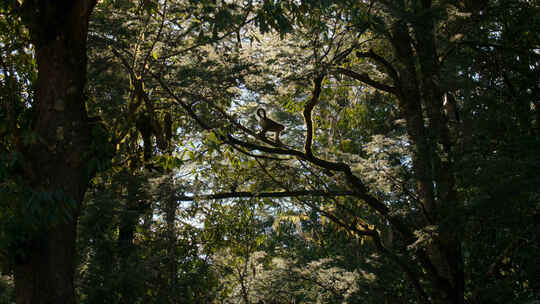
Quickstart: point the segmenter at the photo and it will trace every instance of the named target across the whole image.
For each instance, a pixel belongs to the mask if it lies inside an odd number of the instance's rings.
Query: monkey
[[[259,108],[256,112],[256,113],[259,118],[259,123],[262,129],[260,133],[259,132],[259,136],[266,137],[266,132],[271,131],[269,132],[274,132],[275,136],[275,141],[280,144],[281,144],[279,137],[281,132],[285,129],[284,125],[280,124],[269,118],[267,118],[265,109]]]

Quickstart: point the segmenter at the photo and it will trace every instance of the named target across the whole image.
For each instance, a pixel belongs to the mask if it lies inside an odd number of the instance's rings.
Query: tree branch
[[[346,58],[348,56],[352,53],[352,51],[358,47],[358,44],[355,44],[350,47],[336,55],[334,57],[331,61],[332,63],[339,64],[343,62]]]
[[[313,156],[312,149],[313,132],[312,111],[316,104],[318,103],[321,91],[322,82],[324,78],[324,75],[319,75],[314,81],[314,87],[312,97],[306,104],[304,108],[303,114],[307,130],[306,133],[304,148],[306,156],[311,157]]]
[[[299,190],[297,191],[269,192],[263,192],[259,193],[242,191],[237,193],[236,191],[230,192],[218,193],[206,195],[197,195],[189,196],[185,195],[175,198],[179,201],[192,201],[198,199],[216,199],[239,198],[279,198],[286,197],[309,196],[335,197],[338,196],[351,196],[355,195],[355,191],[335,191],[313,190]]]
[[[191,107],[175,94],[172,91],[164,82],[159,75],[152,73],[151,74],[160,84],[163,89],[167,91],[167,92],[176,102],[179,105],[187,112],[187,114],[195,120],[199,126],[205,130],[211,130],[212,128],[205,122],[201,120],[199,116],[195,113]]]
[[[314,156],[311,149],[313,137],[313,126],[311,118],[311,113],[319,99],[322,83],[324,76],[320,75],[314,80],[314,89],[312,98],[306,105],[304,111],[304,117],[308,131],[306,137],[304,152],[281,146],[276,146],[275,143],[264,141],[274,146],[263,146],[249,142],[242,141],[234,137],[230,134],[226,135],[218,135],[220,139],[229,144],[243,147],[250,151],[256,150],[267,153],[273,154],[293,156],[332,171],[336,171],[344,173],[347,181],[353,190],[345,195],[352,195],[362,200],[389,221],[406,239],[410,240],[414,239],[414,235],[406,224],[396,216],[390,215],[388,207],[377,198],[370,194],[368,189],[360,179],[352,173],[350,166],[344,163],[338,162],[331,162]],[[289,197],[293,194],[299,195],[314,195],[309,193],[291,192],[267,193],[255,194],[248,192],[235,192],[227,194],[226,193],[203,196],[198,196],[198,198],[214,199],[219,199],[237,197]],[[171,91],[171,90],[158,75],[152,74],[158,81],[161,85],[188,113],[204,130],[211,130],[212,128],[198,117],[196,113],[190,107]],[[254,132],[244,127],[240,124],[233,122],[238,128],[250,134],[254,134]],[[192,200],[197,197],[192,197],[184,196],[183,200]],[[201,96],[195,96],[198,98],[205,98]],[[317,194],[322,195],[325,191]],[[393,90],[396,88],[389,87]]]
[[[389,214],[389,210],[387,206],[377,198],[369,194],[369,190],[359,178],[352,173],[351,169],[347,164],[339,162],[331,162],[314,156],[311,149],[313,137],[313,126],[311,118],[311,113],[319,99],[323,77],[322,75],[315,79],[313,96],[306,106],[304,112],[304,117],[306,121],[307,131],[304,152],[288,148],[282,146],[276,147],[274,143],[270,142],[274,147],[258,145],[250,142],[246,142],[236,139],[230,134],[218,137],[228,144],[245,147],[249,151],[256,150],[273,154],[294,156],[298,158],[309,162],[326,169],[334,171],[343,172],[348,183],[352,186],[353,190],[349,195],[354,195],[362,200],[388,220],[399,231],[409,240],[414,239],[414,235],[406,224],[400,219]],[[192,109],[176,95],[170,89],[159,76],[152,74],[160,83],[163,88],[174,98],[203,129],[208,130],[212,129],[209,125],[202,121]],[[216,194],[204,197],[208,199],[214,199],[238,197],[290,197],[292,192],[285,192],[255,195],[248,192],[236,192],[227,194]],[[234,123],[243,131],[253,134],[253,132],[239,124]],[[190,201],[196,197],[186,197],[183,198]],[[310,195],[308,194],[301,194],[296,191],[296,195]],[[197,98],[204,98],[200,96]]]
[[[340,73],[347,76],[365,83],[377,89],[393,94],[398,94],[398,89],[395,87],[386,85],[378,82],[372,79],[365,73],[361,74],[351,70],[343,68],[338,67],[333,69],[334,72]]]
[[[399,84],[399,75],[394,67],[384,58],[375,53],[371,48],[367,53],[356,52],[358,53],[354,54],[359,58],[370,58],[383,65],[388,71],[395,84]]]
[[[229,135],[227,139],[228,142],[237,145],[242,146],[250,150],[258,150],[264,152],[285,155],[292,155],[329,170],[343,172],[345,175],[347,180],[354,188],[355,195],[365,201],[369,205],[386,217],[388,217],[388,207],[375,197],[369,194],[367,188],[360,179],[353,174],[350,167],[347,164],[338,162],[332,162],[315,157],[313,154],[309,155],[293,149],[276,148],[264,146],[260,146],[249,142],[243,142]],[[402,229],[407,226],[400,225]]]

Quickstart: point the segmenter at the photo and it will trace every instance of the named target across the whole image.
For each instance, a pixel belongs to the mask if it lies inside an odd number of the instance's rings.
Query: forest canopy
[[[239,303],[250,304],[323,303],[422,303],[427,304],[540,303],[538,251],[540,240],[540,7],[534,1],[516,0],[449,1],[203,0],[84,0],[72,1],[0,0],[0,304],[101,303]]]

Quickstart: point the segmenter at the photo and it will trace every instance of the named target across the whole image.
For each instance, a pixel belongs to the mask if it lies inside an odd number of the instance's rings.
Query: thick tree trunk
[[[403,79],[398,85],[399,89],[398,97],[400,110],[407,123],[407,132],[414,147],[413,158],[413,166],[417,183],[417,189],[424,213],[426,225],[440,226],[444,219],[439,210],[441,206],[456,203],[457,199],[454,188],[455,182],[448,161],[442,161],[439,157],[437,147],[441,144],[448,148],[450,144],[448,137],[449,131],[442,114],[442,91],[440,87],[440,70],[438,64],[434,33],[434,20],[427,18],[411,25],[406,25],[400,21],[393,26],[391,40],[398,63],[394,65]],[[426,246],[425,251],[419,251],[419,259],[425,268],[434,288],[432,295],[434,303],[464,304],[464,285],[463,262],[460,243],[456,236],[442,229],[434,238],[433,243]],[[422,9],[429,9],[431,4],[427,1]],[[410,30],[415,30],[415,35],[411,37]],[[435,183],[438,187],[437,194],[434,187]]]
[[[75,303],[75,299],[73,282],[75,249],[75,222],[70,220],[70,223],[60,224],[46,232],[41,237],[32,239],[32,246],[27,249],[26,255],[24,261],[18,263],[15,267],[16,303],[21,304],[48,303]]]
[[[31,169],[25,171],[25,177],[32,192],[41,197],[55,197],[46,201],[54,216],[47,217],[40,223],[41,231],[32,233],[22,246],[18,246],[16,263],[14,267],[16,291],[16,300],[18,304],[52,303],[76,303],[73,282],[75,263],[76,226],[82,200],[91,174],[87,167],[88,153],[92,140],[91,127],[88,122],[85,107],[84,89],[86,82],[86,41],[88,29],[88,18],[95,4],[95,0],[79,1],[24,1],[20,10],[23,20],[30,30],[32,42],[35,48],[38,67],[38,80],[36,86],[36,94],[33,106],[36,114],[34,133],[39,138],[36,142],[24,147],[24,154]]]

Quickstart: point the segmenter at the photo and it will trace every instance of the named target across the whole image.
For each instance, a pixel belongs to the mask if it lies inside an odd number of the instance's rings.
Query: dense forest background
[[[386,0],[382,1],[270,0],[80,0],[76,1],[0,0],[0,303],[240,303],[249,304],[322,303],[470,303],[540,303],[540,34],[540,8],[534,0]],[[262,132],[256,110],[262,108],[273,121],[285,126],[276,142],[273,132]]]

